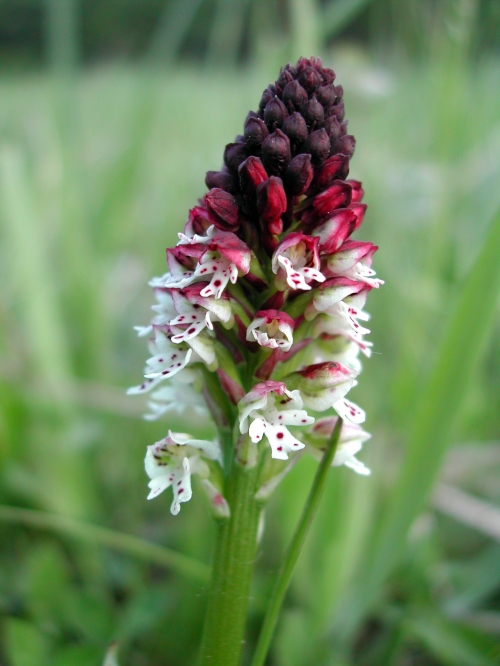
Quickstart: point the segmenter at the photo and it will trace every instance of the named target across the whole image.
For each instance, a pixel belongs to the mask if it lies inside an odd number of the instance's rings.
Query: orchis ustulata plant
[[[370,356],[371,344],[364,339],[368,317],[363,308],[369,291],[381,284],[371,266],[376,245],[351,238],[366,214],[361,183],[347,178],[355,141],[347,132],[342,87],[334,85],[335,74],[314,57],[282,68],[278,80],[264,91],[257,110],[248,112],[241,135],[225,147],[223,169],[206,173],[207,192],[193,209],[175,247],[167,249],[168,273],[151,281],[157,301],[150,326],[138,328],[139,335],[148,337],[151,355],[146,364],[144,381],[128,393],[151,395],[149,420],[173,410],[211,414],[218,433],[217,441],[198,440],[185,433],[172,433],[147,449],[146,471],[150,478],[150,499],[171,486],[173,493],[172,514],[178,514],[181,503],[191,499],[191,475],[198,475],[219,526],[201,664],[236,665],[239,660],[260,514],[265,501],[287,471],[307,451],[320,460],[337,422],[344,422],[332,465],[345,465],[362,475],[370,472],[355,456],[369,436],[361,427],[366,417],[362,409],[346,398],[361,371],[360,354]],[[317,421],[315,414],[330,413]]]

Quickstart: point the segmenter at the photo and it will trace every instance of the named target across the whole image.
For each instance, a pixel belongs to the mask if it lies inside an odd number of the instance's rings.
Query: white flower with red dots
[[[361,450],[364,442],[371,438],[371,435],[362,429],[361,426],[345,421],[342,425],[341,431],[334,458],[332,462],[332,466],[339,466],[344,465],[359,474],[365,476],[370,475],[371,470],[355,457]],[[319,420],[312,426],[307,435],[308,451],[320,462],[327,444],[331,437],[337,421],[337,417],[328,417]]]
[[[150,478],[148,499],[153,499],[169,487],[173,490],[173,501],[171,507],[171,514],[178,515],[180,508],[180,503],[189,501],[192,497],[191,474],[196,473],[206,479],[211,471],[202,457],[221,463],[221,450],[218,442],[196,439],[185,433],[175,433],[169,431],[168,436],[162,440],[148,447],[145,459],[145,470]]]
[[[319,247],[319,239],[297,232],[293,232],[288,234],[275,250],[272,260],[272,270],[277,276],[275,283],[276,287],[281,290],[288,288],[295,290],[312,290],[311,281],[324,282],[326,278],[320,270]]]
[[[290,316],[283,312],[274,309],[257,311],[254,319],[247,328],[246,337],[246,341],[256,341],[259,345],[273,349],[280,349],[283,351],[289,351],[293,343],[293,333],[295,322]]]
[[[304,444],[290,433],[287,426],[306,426],[312,424],[315,419],[307,414],[303,408],[303,403],[299,390],[288,391],[284,383],[270,380],[258,384],[238,402],[240,430],[241,434],[248,433],[252,442],[256,443],[260,442],[265,434],[271,447],[272,457],[276,459],[287,460],[289,453],[304,448]]]

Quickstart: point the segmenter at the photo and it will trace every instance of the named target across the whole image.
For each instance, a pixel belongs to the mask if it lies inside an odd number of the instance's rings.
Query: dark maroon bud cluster
[[[333,211],[354,205],[360,200],[354,182],[346,182],[355,145],[354,137],[347,134],[342,85],[334,86],[335,74],[316,58],[301,58],[295,66],[288,64],[281,71],[277,80],[264,90],[257,110],[248,112],[243,129],[243,134],[227,145],[224,152],[224,167],[220,172],[209,171],[205,177],[209,191],[200,208],[206,208],[209,219],[218,229],[235,231],[243,239],[253,245],[261,243],[270,253],[280,239],[276,238],[295,221],[310,233],[314,225],[322,224]],[[357,211],[357,217],[362,218],[363,211]]]

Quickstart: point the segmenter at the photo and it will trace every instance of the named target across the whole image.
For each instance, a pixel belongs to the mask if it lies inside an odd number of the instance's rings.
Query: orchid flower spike
[[[335,73],[316,58],[301,58],[295,65],[287,64],[264,93],[255,111],[250,111],[237,138],[225,148],[221,170],[206,173],[207,191],[190,211],[176,246],[167,249],[167,273],[150,281],[156,299],[150,324],[136,328],[139,336],[148,338],[150,356],[146,363],[143,381],[128,392],[149,395],[149,421],[171,413],[188,414],[193,427],[203,432],[222,426],[238,434],[223,452],[216,442],[170,431],[166,438],[147,448],[146,471],[150,479],[150,499],[172,486],[174,496],[171,511],[177,515],[181,504],[191,497],[191,475],[196,474],[216,515],[229,515],[230,509],[224,497],[224,484],[233,464],[254,465],[258,456],[238,457],[236,450],[244,444],[265,458],[262,497],[267,495],[304,451],[319,458],[339,416],[344,422],[333,465],[345,465],[364,475],[369,471],[355,456],[369,436],[361,427],[366,413],[346,396],[356,385],[362,370],[361,357],[370,357],[372,344],[367,338],[369,316],[364,308],[369,293],[383,284],[372,267],[377,246],[356,237],[366,213],[361,182],[347,178],[356,140],[347,131],[342,86],[335,85]]]

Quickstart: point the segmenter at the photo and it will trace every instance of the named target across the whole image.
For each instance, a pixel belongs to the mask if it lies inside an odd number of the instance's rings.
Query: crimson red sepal
[[[335,180],[329,188],[314,197],[310,206],[303,211],[301,218],[302,223],[308,225],[320,222],[333,213],[336,209],[346,207],[351,203],[352,195],[352,186],[345,181],[339,180]]]
[[[205,198],[210,221],[219,229],[230,231],[234,231],[238,229],[240,223],[239,214],[239,207],[235,198],[227,192],[219,188],[213,188],[207,194]]]

